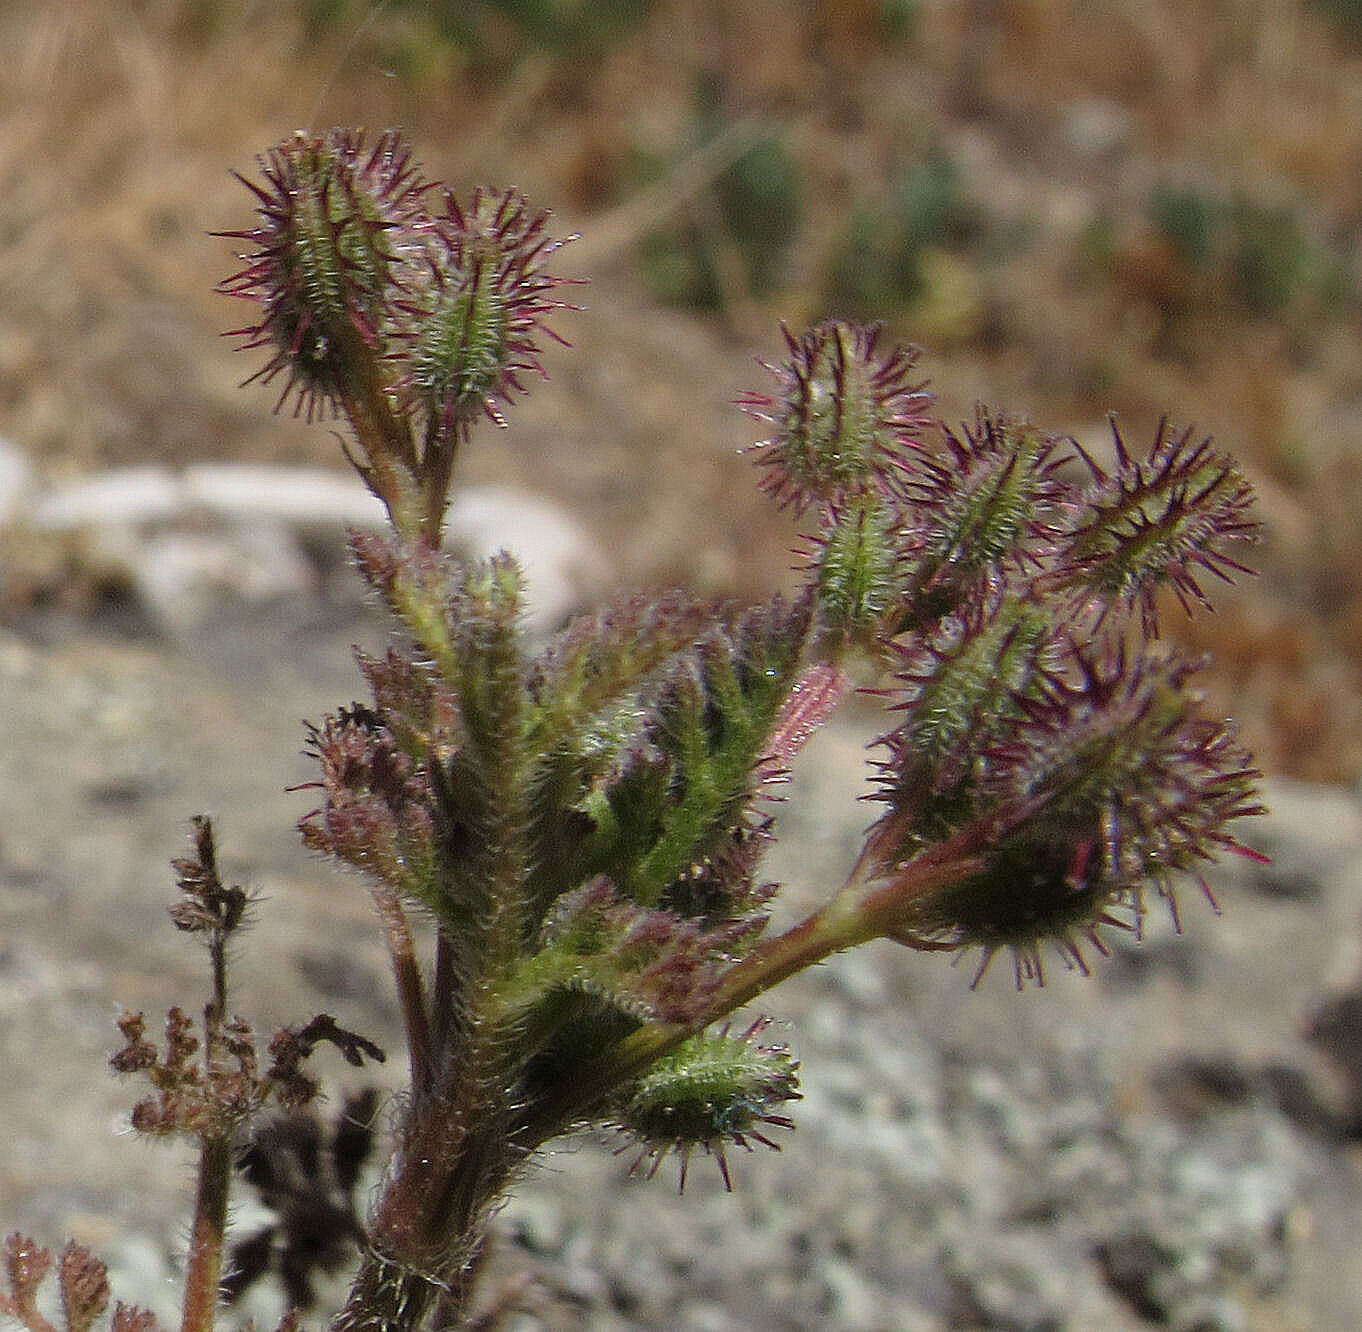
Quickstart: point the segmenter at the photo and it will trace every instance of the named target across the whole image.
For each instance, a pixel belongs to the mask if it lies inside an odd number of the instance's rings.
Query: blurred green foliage
[[[1153,191],[1148,208],[1149,219],[1158,233],[1169,242],[1180,259],[1193,266],[1202,266],[1209,259],[1215,240],[1219,209],[1204,193],[1194,188],[1160,185]]]
[[[651,231],[639,242],[638,261],[641,274],[653,297],[662,304],[710,312],[720,310],[724,304],[723,284],[711,249],[698,229],[690,224]]]
[[[1341,42],[1353,49],[1362,49],[1362,0],[1313,0],[1314,7],[1329,18]]]
[[[1229,270],[1236,296],[1253,313],[1273,315],[1299,300],[1326,309],[1334,307],[1348,294],[1352,284],[1339,257],[1305,235],[1293,210],[1285,206],[1266,206],[1238,198],[1230,206],[1228,217],[1232,240]]]
[[[928,282],[923,259],[930,249],[962,249],[975,239],[979,230],[978,212],[964,197],[959,169],[946,152],[936,148],[897,177],[883,201],[863,203],[853,209],[841,242],[827,264],[823,295],[829,309],[839,316],[858,320],[889,318],[910,308],[927,294]]]
[[[715,180],[709,199],[690,211],[686,219],[650,232],[640,244],[639,255],[643,275],[655,297],[663,302],[701,310],[722,309],[730,283],[725,280],[724,251],[736,258],[745,295],[765,296],[778,286],[785,258],[798,230],[802,213],[798,165],[780,138],[770,136],[759,139]]]
[[[384,8],[405,21],[389,28],[375,24],[372,37],[383,50],[383,57],[402,72],[412,72],[425,63],[420,48],[425,45],[437,53],[459,52],[476,65],[493,70],[537,50],[580,57],[605,49],[648,17],[653,0],[385,0]],[[364,24],[372,10],[372,0],[301,0],[305,20],[313,34]]]
[[[1185,266],[1207,277],[1251,315],[1276,316],[1294,307],[1315,311],[1333,311],[1351,295],[1353,286],[1345,259],[1334,248],[1310,236],[1301,224],[1297,210],[1287,204],[1267,204],[1241,194],[1224,201],[1198,188],[1162,186],[1155,189],[1148,204],[1148,221]]]
[[[772,132],[758,137],[716,179],[708,190],[684,209],[680,220],[652,230],[639,244],[641,271],[655,297],[662,302],[702,310],[720,310],[737,285],[743,295],[762,297],[779,287],[788,253],[800,229],[803,207],[799,164],[781,135]],[[717,80],[702,77],[697,86],[694,142],[701,146],[714,140],[730,124],[721,108],[721,88]],[[664,176],[670,161],[635,148],[627,171],[636,187],[653,183]]]
[[[770,136],[757,140],[716,182],[716,196],[722,220],[742,255],[753,295],[767,294],[776,284],[783,261],[801,220],[801,193],[798,165],[780,137]]]
[[[879,15],[880,30],[886,40],[895,41],[906,41],[916,36],[921,17],[922,5],[921,0],[881,0]]]

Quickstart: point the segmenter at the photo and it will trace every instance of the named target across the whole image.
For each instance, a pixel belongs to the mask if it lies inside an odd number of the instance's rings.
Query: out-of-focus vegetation
[[[1330,18],[1341,41],[1349,44],[1356,48],[1362,49],[1362,0],[1313,0],[1317,9]]]
[[[397,22],[372,24],[373,0],[302,0],[306,26],[316,36],[344,33],[363,23],[374,29],[374,47],[403,78],[422,78],[441,62],[462,59],[481,77],[494,79],[523,58],[540,52],[564,59],[584,59],[621,39],[648,17],[652,0],[386,0],[387,16]]]
[[[1302,225],[1298,208],[1288,204],[1267,204],[1241,193],[1224,200],[1201,188],[1161,184],[1150,193],[1146,221],[1187,274],[1188,288],[1183,305],[1234,302],[1243,316],[1281,316],[1289,312],[1318,322],[1343,314],[1355,290],[1349,255],[1310,235]]]
[[[734,342],[770,356],[777,321],[799,326],[827,314],[886,320],[893,336],[926,344],[925,374],[966,387],[946,411],[969,417],[977,384],[1099,450],[1110,445],[1102,412],[1114,403],[1129,434],[1147,436],[1165,404],[1245,460],[1260,487],[1272,536],[1254,589],[1237,591],[1209,627],[1170,625],[1172,635],[1214,648],[1228,664],[1234,706],[1269,769],[1352,781],[1362,774],[1362,505],[1362,339],[1357,285],[1362,205],[1362,119],[1356,113],[1359,6],[1340,0],[767,0],[291,0],[245,7],[214,0],[11,0],[2,7],[0,254],[0,432],[59,473],[113,463],[222,456],[311,459],[323,451],[312,436],[267,421],[268,400],[234,393],[242,370],[216,338],[223,311],[204,291],[224,265],[223,247],[202,234],[238,207],[226,167],[247,168],[256,146],[302,124],[398,125],[429,146],[431,170],[452,184],[516,184],[584,235],[576,261],[597,286],[573,332],[591,352],[560,370],[533,448],[489,448],[468,460],[478,477],[553,489],[600,523],[637,576],[688,577],[737,594],[766,576],[752,564],[763,517],[743,509],[721,461],[726,441],[750,438],[722,405],[747,385],[732,369]],[[645,497],[663,490],[692,497],[694,524],[669,528]]]
[[[798,237],[802,216],[800,167],[778,130],[772,130],[762,133],[714,178],[711,186],[676,218],[644,235],[637,250],[642,273],[654,295],[664,302],[706,311],[720,310],[737,295],[765,298],[780,286],[789,249]],[[727,128],[720,87],[714,79],[702,79],[698,87],[692,140],[683,145],[682,154],[704,148]],[[676,161],[636,148],[631,157],[632,172],[639,185],[662,182]]]
[[[832,313],[860,320],[875,319],[910,325],[915,315],[922,316],[938,290],[943,271],[940,261],[944,254],[981,258],[978,245],[987,228],[980,207],[964,195],[960,170],[947,151],[937,147],[898,173],[882,194],[857,203],[847,221],[842,239],[829,255],[822,289],[824,301]],[[956,326],[969,332],[972,312],[966,301],[956,300],[953,312]],[[932,328],[938,338],[949,333],[938,319]]]

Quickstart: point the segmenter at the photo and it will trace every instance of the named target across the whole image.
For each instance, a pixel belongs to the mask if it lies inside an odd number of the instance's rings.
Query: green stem
[[[540,1107],[535,1122],[548,1129],[545,1138],[560,1130],[614,1088],[633,1079],[683,1041],[794,974],[872,936],[864,933],[853,916],[842,909],[840,896],[785,933],[757,947],[725,975],[702,1015],[687,1023],[649,1023],[635,1030],[595,1063],[573,1077],[573,1087],[565,1088],[558,1104]],[[542,1129],[531,1130],[536,1138]]]
[[[432,546],[439,547],[445,515],[449,502],[449,490],[454,464],[460,441],[460,427],[456,419],[432,415],[428,424],[421,465],[423,498],[422,521],[422,533]]]
[[[428,534],[422,498],[414,481],[420,470],[410,425],[392,409],[373,353],[356,333],[350,338],[345,359],[349,372],[341,379],[340,403],[363,454],[363,461],[351,458],[368,486],[385,504],[395,533],[412,544]]]
[[[841,951],[887,934],[893,925],[893,916],[902,912],[905,900],[955,880],[970,869],[970,858],[931,856],[901,870],[886,884],[868,884],[859,877],[865,868],[860,862],[842,889],[824,906],[785,933],[757,946],[725,974],[703,1012],[687,1023],[652,1022],[641,1026],[592,1064],[574,1073],[571,1083],[534,1108],[519,1137],[530,1150],[567,1129],[616,1088],[629,1082],[681,1043],[783,981]]]
[[[758,946],[723,977],[704,1012],[688,1023],[651,1023],[639,1028],[592,1064],[578,1070],[555,1094],[533,1106],[517,1125],[488,1114],[488,1098],[478,1095],[479,1073],[495,1065],[496,1050],[475,1040],[416,1116],[389,1185],[372,1219],[372,1250],[331,1332],[397,1332],[417,1326],[439,1294],[443,1317],[451,1319],[465,1311],[470,1285],[465,1268],[477,1250],[488,1207],[501,1192],[517,1163],[544,1142],[581,1121],[610,1092],[634,1078],[683,1041],[793,975],[844,949],[883,935],[906,898],[926,892],[965,873],[970,863],[963,847],[954,856],[925,856],[883,882],[860,877],[869,872],[860,864],[835,898],[789,931]]]

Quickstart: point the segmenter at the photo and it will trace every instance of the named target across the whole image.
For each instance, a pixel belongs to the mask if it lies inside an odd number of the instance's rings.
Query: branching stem
[[[524,1129],[525,1142],[532,1148],[564,1131],[613,1090],[632,1079],[689,1038],[794,975],[842,951],[886,934],[888,927],[886,889],[860,880],[865,867],[859,862],[843,888],[821,908],[784,933],[757,946],[725,974],[704,1011],[688,1023],[651,1022],[641,1026],[589,1066],[578,1071],[556,1098],[540,1103]],[[960,845],[955,856],[931,855],[897,872],[890,886],[899,910],[904,899],[937,888],[969,873],[975,862],[974,848]]]

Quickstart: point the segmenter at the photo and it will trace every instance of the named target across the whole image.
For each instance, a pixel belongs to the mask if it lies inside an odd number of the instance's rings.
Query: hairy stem
[[[383,927],[392,964],[407,1039],[412,1088],[418,1092],[428,1085],[432,1067],[431,1038],[421,971],[409,925],[397,895],[381,882],[376,882],[371,891]]]
[[[419,468],[409,426],[392,408],[378,370],[375,358],[356,333],[347,359],[352,372],[339,391],[339,401],[363,454],[363,463],[352,458],[369,488],[381,499],[387,509],[394,531],[412,543],[421,538],[438,543],[438,520],[433,534],[414,480]]]
[[[447,930],[441,927],[437,933],[435,970],[432,1003],[433,1007],[431,1039],[434,1050],[444,1057],[448,1052],[454,1024],[454,1009],[457,996],[458,979],[456,961],[456,947]]]
[[[185,1277],[181,1332],[211,1332],[219,1302],[223,1244],[225,1234],[233,1151],[230,1134],[208,1133],[201,1140],[195,1207],[191,1229]]]
[[[372,1251],[365,1256],[346,1303],[330,1324],[330,1332],[404,1332],[418,1326],[440,1291],[422,1275],[385,1259]]]
[[[184,1283],[182,1332],[211,1332],[220,1298],[221,1271],[233,1159],[231,1129],[217,1124],[201,1132],[195,1203]],[[212,998],[204,1012],[204,1063],[208,1085],[213,1085],[217,1062],[222,1056],[223,1027],[227,1013],[227,942],[231,927],[218,925],[209,932],[208,944],[212,981]],[[216,885],[217,875],[211,832],[205,819],[199,835],[200,864]]]
[[[757,946],[725,974],[703,1012],[687,1023],[649,1022],[631,1033],[605,1054],[575,1074],[570,1085],[561,1087],[556,1096],[534,1107],[523,1127],[523,1139],[530,1150],[567,1129],[613,1090],[645,1071],[650,1065],[689,1038],[790,977],[842,951],[888,933],[888,914],[906,899],[951,882],[970,872],[974,862],[974,848],[961,843],[952,855],[932,854],[898,871],[888,888],[866,884],[858,877],[865,868],[860,862],[841,890],[828,903],[788,931]]]
[[[449,501],[449,488],[460,438],[460,426],[452,416],[432,415],[427,428],[422,459],[422,486],[423,492],[422,529],[425,536],[435,547],[439,545],[445,515]]]

